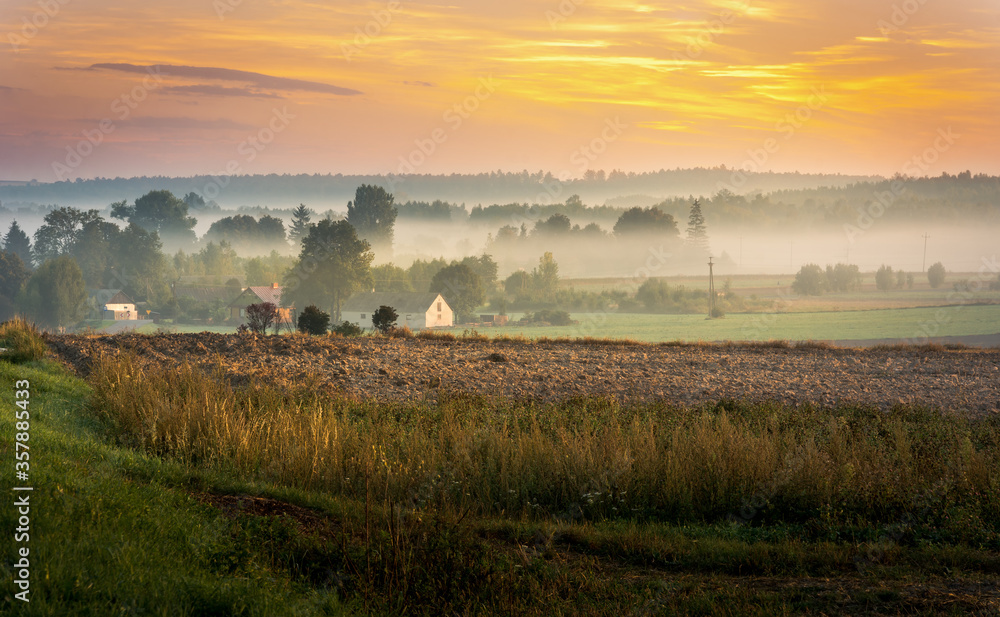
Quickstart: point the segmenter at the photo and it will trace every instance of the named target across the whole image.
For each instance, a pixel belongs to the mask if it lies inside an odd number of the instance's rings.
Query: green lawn
[[[674,315],[599,313],[577,313],[571,315],[579,324],[562,327],[530,327],[514,325],[500,328],[486,328],[481,331],[492,336],[501,334],[522,335],[530,338],[547,337],[598,337],[625,338],[653,342],[680,340],[688,341],[759,340],[779,339],[792,340],[826,340],[917,339],[930,333],[934,336],[980,335],[1000,333],[1000,305],[964,306],[806,313],[754,313],[728,314],[724,319],[710,320],[701,315]],[[464,327],[456,327],[452,331],[461,332]],[[521,314],[512,314],[513,319]]]

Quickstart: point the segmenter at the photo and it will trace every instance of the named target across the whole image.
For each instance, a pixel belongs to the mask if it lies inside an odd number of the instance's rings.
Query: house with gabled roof
[[[440,294],[431,292],[427,293],[409,292],[369,292],[356,294],[347,300],[341,307],[341,320],[355,323],[364,328],[373,328],[372,315],[381,306],[390,306],[398,313],[397,327],[407,326],[412,330],[417,330],[436,327],[449,327],[454,325],[454,314],[452,309]]]
[[[139,318],[136,308],[136,303],[120,289],[97,289],[88,292],[88,302],[95,318],[106,320],[134,320]]]
[[[282,288],[278,283],[274,283],[270,286],[253,286],[245,288],[241,294],[229,304],[230,319],[243,324],[246,320],[246,307],[255,304],[269,302],[278,307],[278,316],[277,323],[282,324],[290,324],[294,327],[296,320],[296,312],[294,307],[283,306],[281,300]]]

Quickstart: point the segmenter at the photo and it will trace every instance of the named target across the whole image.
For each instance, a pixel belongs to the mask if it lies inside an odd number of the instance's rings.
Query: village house
[[[120,289],[98,289],[90,292],[88,299],[94,318],[105,320],[134,320],[140,318],[137,312],[135,302]]]
[[[282,306],[281,302],[282,288],[278,283],[274,283],[270,286],[253,286],[245,288],[241,294],[229,304],[230,319],[240,323],[246,323],[246,306],[268,302],[278,307],[277,324],[291,324],[294,328],[297,318],[295,308]]]
[[[453,311],[441,295],[436,293],[394,292],[369,292],[357,294],[348,299],[341,307],[341,316],[342,320],[351,322],[368,329],[373,328],[372,315],[381,306],[391,306],[398,315],[397,327],[407,326],[412,330],[417,330],[436,327],[449,327],[455,324]]]

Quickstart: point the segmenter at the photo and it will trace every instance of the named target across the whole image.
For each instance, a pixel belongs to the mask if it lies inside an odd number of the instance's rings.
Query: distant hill
[[[194,192],[228,209],[257,205],[286,208],[304,203],[319,211],[331,208],[343,209],[359,184],[379,184],[396,194],[399,203],[409,200],[441,200],[469,205],[516,202],[525,203],[559,203],[575,193],[590,205],[599,205],[613,199],[616,206],[633,205],[625,196],[638,196],[644,202],[674,197],[711,196],[726,188],[734,193],[745,194],[824,187],[840,187],[860,182],[877,181],[882,177],[787,173],[745,173],[721,167],[668,170],[644,173],[605,172],[589,173],[587,178],[560,182],[548,172],[495,172],[475,174],[383,176],[379,175],[287,175],[165,177],[161,176],[68,181],[49,183],[0,182],[0,202],[57,203],[65,206],[102,208],[115,201],[132,200],[152,190],[167,189],[179,196]]]

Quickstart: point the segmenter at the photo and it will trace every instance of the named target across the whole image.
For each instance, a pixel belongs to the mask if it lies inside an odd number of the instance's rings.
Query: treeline
[[[108,203],[125,195],[141,195],[153,190],[166,189],[179,196],[194,192],[229,206],[266,202],[281,207],[291,207],[300,202],[321,204],[341,203],[350,198],[357,186],[367,184],[380,186],[408,201],[440,199],[455,203],[508,202],[557,203],[576,193],[589,201],[602,203],[608,198],[631,194],[666,195],[708,195],[733,182],[734,169],[721,166],[713,168],[676,169],[636,173],[617,170],[588,170],[582,178],[561,180],[550,172],[525,170],[443,175],[418,174],[410,175],[277,174],[230,176],[223,178],[226,186],[219,191],[220,178],[216,176],[107,178],[0,186],[0,201]],[[785,188],[807,188],[819,186],[836,186],[877,179],[871,176],[848,176],[836,174],[767,173],[746,173],[740,190],[769,192]]]
[[[489,227],[537,221],[558,213],[577,220],[609,225],[632,206],[655,207],[679,219],[695,196],[700,196],[708,223],[717,227],[750,226],[838,227],[862,224],[873,210],[881,220],[907,222],[917,219],[935,222],[999,222],[1000,177],[966,172],[929,178],[904,178],[881,179],[829,176],[823,186],[775,186],[767,189],[726,181],[703,183],[686,190],[676,184],[645,192],[641,180],[651,174],[609,174],[603,178],[560,182],[545,174],[515,174],[483,174],[475,176],[418,176],[399,181],[376,176],[364,178],[391,193],[397,184],[407,201],[396,204],[399,219],[476,224]],[[65,203],[93,202],[97,194],[104,204],[125,194],[136,194],[133,185],[154,187],[145,193],[164,189],[185,195],[183,199],[193,214],[221,212],[217,203],[190,188],[190,179],[174,179],[158,183],[137,179],[103,181],[122,188],[113,192],[95,189],[101,180],[31,186],[0,186],[0,197],[10,213],[24,211],[44,213],[56,207],[37,205],[53,200]],[[312,183],[336,180],[336,187],[342,187],[348,177],[312,176],[249,176],[232,179],[232,186],[242,183],[260,189],[246,193],[251,203],[268,202],[269,206],[239,205],[237,214],[283,218],[293,213],[289,202],[310,203],[327,218],[337,218],[331,206],[342,204],[352,196],[346,191],[335,193],[301,188]],[[506,200],[490,187],[495,186],[532,186],[534,193]],[[439,189],[420,199],[413,198],[411,181]],[[585,190],[592,186],[619,186],[622,190],[605,195]],[[479,183],[488,188],[467,193],[454,187],[472,187]],[[181,192],[168,187],[182,181]]]

